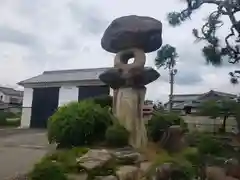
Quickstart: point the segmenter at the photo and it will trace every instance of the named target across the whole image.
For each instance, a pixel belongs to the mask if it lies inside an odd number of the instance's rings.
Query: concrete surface
[[[42,130],[31,130],[23,129],[25,130],[13,129],[6,130],[0,130],[0,180],[8,180],[14,177],[18,174],[22,174],[28,172],[33,166],[37,162],[47,153],[49,145],[47,141],[46,132]]]

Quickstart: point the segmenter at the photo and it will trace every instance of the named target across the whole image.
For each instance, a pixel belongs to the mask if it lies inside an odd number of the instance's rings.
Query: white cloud
[[[63,0],[0,0],[0,60],[1,64],[0,69],[0,84],[13,86],[19,81],[38,74],[45,70],[56,69],[61,69],[82,68],[112,66],[113,62],[113,54],[104,51],[100,46],[100,41],[104,30],[107,26],[114,18],[131,14],[150,16],[158,19],[163,22],[163,36],[164,44],[168,43],[176,47],[179,55],[177,68],[180,70],[176,77],[175,93],[192,93],[201,92],[213,89],[229,92],[238,92],[239,86],[232,86],[229,82],[228,72],[237,66],[228,66],[217,69],[210,66],[205,66],[205,61],[201,53],[202,43],[194,44],[194,39],[191,35],[192,27],[200,28],[206,15],[214,8],[214,6],[202,8],[192,16],[192,20],[189,20],[179,27],[175,28],[169,27],[166,21],[166,13],[173,10],[178,10],[184,7],[183,3],[178,2],[178,0],[168,0],[163,3],[159,0],[145,1],[133,0],[129,1],[125,0],[114,0],[116,1],[104,0],[100,1],[92,0],[85,1]],[[158,80],[148,86],[147,98],[155,99],[166,100],[169,93],[168,75],[167,71],[159,70],[162,75]],[[147,55],[147,65],[154,66],[154,59],[156,51]],[[220,36],[224,35],[229,29],[225,28],[220,32]]]

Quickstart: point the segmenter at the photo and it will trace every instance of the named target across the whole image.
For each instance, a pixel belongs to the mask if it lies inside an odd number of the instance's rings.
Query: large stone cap
[[[102,38],[101,43],[102,48],[109,52],[116,53],[123,50],[130,48],[137,48],[142,49],[146,53],[154,51],[160,48],[162,44],[162,23],[154,18],[134,15],[129,15],[131,16],[126,16],[115,19],[109,26],[106,30]]]
[[[118,68],[113,68],[106,71],[99,76],[99,79],[109,86],[114,89],[117,89],[121,87],[139,87],[144,86],[154,81],[160,77],[160,75],[157,71],[152,68],[148,67],[146,67],[142,70],[141,70],[139,74],[130,73],[130,72],[127,74],[126,75],[122,73],[122,70]]]

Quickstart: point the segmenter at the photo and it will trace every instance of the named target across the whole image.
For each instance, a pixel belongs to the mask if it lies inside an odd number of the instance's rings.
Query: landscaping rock
[[[226,175],[239,179],[240,179],[240,165],[237,159],[232,158],[232,159],[227,160],[225,163],[225,165]]]
[[[77,163],[83,168],[87,170],[91,170],[95,168],[100,167],[104,165],[112,159],[112,155],[106,150],[105,149],[99,150],[90,149],[86,154],[81,157],[77,159]]]
[[[117,150],[113,152],[113,154],[115,157],[118,163],[122,164],[127,165],[135,164],[139,162],[141,158],[141,154],[137,152],[132,148],[126,147],[128,148],[123,148],[117,149]]]
[[[154,175],[154,179],[157,180],[169,180],[171,178],[172,168],[172,163],[164,163],[164,164],[156,168],[155,174]]]
[[[183,129],[180,126],[176,125],[172,125],[174,126],[170,126],[167,131],[165,131],[162,137],[161,142],[160,142],[162,147],[168,151],[173,152],[178,152],[182,150],[186,145],[184,137],[184,133]]]
[[[115,19],[109,26],[106,30],[101,41],[102,48],[109,52],[115,53],[131,48],[138,48],[143,50],[146,52],[151,52],[159,49],[162,44],[162,23],[154,18],[132,15],[126,16]]]
[[[140,172],[141,176],[147,175],[146,174],[150,168],[152,164],[152,162],[142,162],[140,165]]]
[[[99,176],[95,177],[95,180],[118,180],[116,176],[111,175],[109,176]]]
[[[116,174],[118,178],[118,180],[139,180],[139,169],[137,167],[133,166],[121,166],[123,167],[119,167],[119,168],[116,173]]]
[[[68,174],[67,176],[69,180],[87,180],[88,176],[86,173],[82,173],[80,174]]]
[[[206,167],[206,175],[207,179],[216,180],[227,180],[225,179],[226,177],[225,170],[222,168],[213,166],[211,167]]]

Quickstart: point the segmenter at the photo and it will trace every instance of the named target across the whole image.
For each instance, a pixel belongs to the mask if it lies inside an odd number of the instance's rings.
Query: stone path
[[[46,136],[46,132],[41,130],[0,130],[0,180],[8,180],[14,177],[18,174],[26,173],[28,171],[32,168],[32,166],[42,158],[48,150],[48,145]]]

